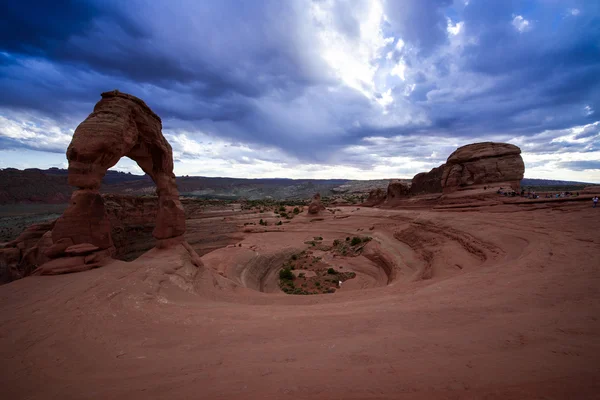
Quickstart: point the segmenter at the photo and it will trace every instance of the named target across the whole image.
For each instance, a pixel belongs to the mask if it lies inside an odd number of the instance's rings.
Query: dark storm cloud
[[[407,0],[403,1],[387,1],[385,4],[385,10],[391,25],[391,30],[399,34],[405,42],[419,47],[423,52],[428,53],[432,51],[438,45],[444,43],[447,39],[446,29],[447,25],[444,9],[452,4],[453,0]]]
[[[19,111],[52,118],[59,126],[72,128],[88,114],[102,91],[117,89],[142,97],[163,119],[165,130],[195,132],[262,147],[272,146],[303,161],[318,163],[332,161],[363,167],[373,163],[377,156],[428,158],[437,147],[438,155],[427,162],[443,161],[455,143],[464,144],[470,140],[528,138],[531,152],[594,151],[597,142],[581,143],[551,142],[554,137],[567,135],[569,128],[594,123],[600,112],[600,5],[595,1],[556,1],[470,0],[466,6],[463,0],[388,0],[382,5],[387,19],[382,25],[384,36],[392,39],[372,62],[378,68],[372,98],[346,86],[322,58],[318,30],[331,28],[312,20],[310,1],[192,1],[164,2],[79,0],[75,1],[11,1],[0,4],[0,114],[12,119]],[[349,42],[361,40],[361,25],[369,14],[369,2],[332,2],[331,26]],[[407,65],[405,81],[388,73],[400,60]],[[0,148],[37,145],[33,142],[3,139]],[[374,99],[381,101],[387,88],[395,100],[384,110]],[[578,134],[576,139],[595,138],[596,126]],[[364,139],[369,137],[398,138],[382,144]],[[448,33],[448,27],[461,23],[457,36]],[[438,137],[449,139],[443,143],[420,143]],[[60,146],[50,141],[48,151],[56,151]],[[347,146],[358,146],[354,153],[344,153]],[[369,92],[369,84],[362,82],[362,89]],[[396,48],[400,38],[406,45]],[[555,133],[536,136],[547,130]]]

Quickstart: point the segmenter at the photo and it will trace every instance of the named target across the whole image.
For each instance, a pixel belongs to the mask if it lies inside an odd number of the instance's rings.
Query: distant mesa
[[[510,187],[514,190],[519,190],[521,181],[523,177],[525,168],[521,155],[521,149],[514,145],[505,143],[483,142],[460,147],[450,155],[444,168],[441,183],[444,195],[458,191],[475,189],[492,184]]]

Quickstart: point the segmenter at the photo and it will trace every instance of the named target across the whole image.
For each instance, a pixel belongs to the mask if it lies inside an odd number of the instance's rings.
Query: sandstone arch
[[[76,129],[67,151],[69,184],[77,188],[72,195],[69,207],[57,221],[52,231],[53,245],[47,253],[54,258],[86,255],[85,264],[93,264],[103,257],[90,257],[90,253],[99,253],[103,256],[114,254],[114,248],[110,234],[110,225],[99,190],[104,174],[123,157],[128,157],[137,162],[141,169],[151,177],[157,186],[158,203],[158,213],[153,235],[161,246],[183,241],[185,230],[185,215],[180,201],[173,168],[172,148],[162,134],[162,121],[142,100],[134,96],[116,91],[102,93],[102,99],[95,105],[94,110]],[[43,266],[48,270],[53,270],[53,260]],[[81,264],[81,260],[69,260],[69,265]],[[66,262],[55,260],[57,265],[64,266]]]

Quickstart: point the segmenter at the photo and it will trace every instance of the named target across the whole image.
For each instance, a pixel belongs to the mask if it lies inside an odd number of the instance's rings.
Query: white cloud
[[[531,23],[520,15],[515,15],[512,21],[512,25],[516,28],[515,29],[522,33],[530,30],[532,27]]]
[[[381,28],[384,18],[383,7],[381,1],[375,0],[368,3],[366,8],[357,10],[360,14],[359,33],[355,38],[338,28],[335,22],[335,3],[331,1],[315,2],[311,4],[311,12],[317,28],[317,36],[319,40],[319,53],[334,72],[337,78],[344,84],[358,91],[374,102],[378,98],[377,94],[383,92],[385,88],[376,87],[375,76],[378,69],[377,59],[380,58],[385,47],[394,41],[394,37],[385,37]],[[404,44],[400,39],[396,45],[401,48]]]
[[[456,24],[452,24],[452,22],[448,17],[447,22],[447,31],[449,34],[454,36],[459,34],[462,30],[463,28],[464,22],[457,22]]]

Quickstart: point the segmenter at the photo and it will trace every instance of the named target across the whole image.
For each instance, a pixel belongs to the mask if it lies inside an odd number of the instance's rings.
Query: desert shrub
[[[335,269],[331,268],[330,267],[327,271],[328,274],[336,274],[338,273]]]
[[[296,260],[298,259],[298,255],[297,254],[293,254],[291,257],[292,260]]]
[[[281,212],[281,211],[285,212],[286,210],[286,209],[283,205],[279,207],[279,211]]]
[[[348,237],[347,236],[346,241],[350,241],[350,237]]]
[[[315,286],[318,287],[322,286],[321,285],[321,283],[317,281],[316,283],[315,281]]]
[[[296,206],[293,210],[294,215],[295,214],[299,214],[300,213],[300,209],[297,207]]]
[[[280,221],[275,225],[282,225],[282,221]]]
[[[333,242],[334,247],[335,246],[338,246],[340,243],[341,242],[337,239],[336,238]]]
[[[363,241],[362,240],[360,237],[354,236],[356,237],[353,237],[350,244],[352,245],[350,246],[354,246],[359,244]]]
[[[314,236],[314,240],[322,241],[323,239],[323,237],[319,236],[315,237]]]
[[[292,280],[294,279],[294,275],[291,270],[292,269],[286,268],[282,269],[281,269],[279,273],[279,278],[283,280]]]

